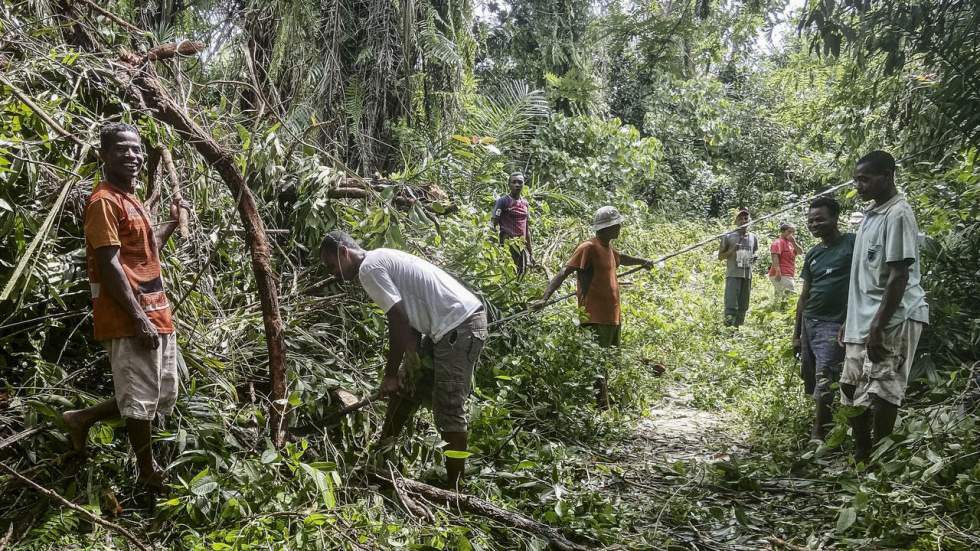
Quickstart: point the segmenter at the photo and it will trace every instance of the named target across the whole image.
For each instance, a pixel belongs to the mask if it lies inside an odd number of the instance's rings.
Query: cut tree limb
[[[175,167],[172,156],[168,148],[164,146],[160,150],[160,156],[166,170],[171,183],[173,193],[175,200],[180,201],[183,199],[181,191],[180,180]],[[187,213],[186,209],[178,208],[178,214],[179,228],[181,237],[186,240],[190,236]]]
[[[146,31],[138,27],[116,15],[106,10],[91,0],[79,0],[84,4],[93,10],[104,16],[124,28],[129,32],[144,35],[151,34]]]
[[[0,82],[11,89],[14,95],[59,135],[72,141],[76,144],[82,147],[86,147],[86,144],[59,124],[20,89],[2,75],[0,75]]]
[[[425,499],[431,502],[444,505],[473,514],[485,517],[522,531],[534,534],[547,540],[552,547],[561,551],[583,551],[591,548],[573,542],[566,538],[558,529],[525,516],[499,507],[487,501],[477,497],[438,488],[415,480],[404,478],[399,478],[400,490]],[[387,484],[395,484],[393,480],[378,476],[379,479]]]
[[[33,481],[22,475],[15,470],[3,463],[0,463],[0,467],[9,474],[39,493],[58,502],[62,505],[71,509],[79,513],[93,522],[118,533],[127,539],[131,541],[134,546],[142,551],[150,551],[150,548],[143,544],[140,539],[126,529],[116,524],[106,520],[94,514],[88,510],[70,501],[53,491],[41,486]]]
[[[46,426],[42,425],[36,425],[36,426],[26,429],[18,433],[12,435],[0,441],[0,450],[1,450],[23,439],[31,436],[44,430]]]

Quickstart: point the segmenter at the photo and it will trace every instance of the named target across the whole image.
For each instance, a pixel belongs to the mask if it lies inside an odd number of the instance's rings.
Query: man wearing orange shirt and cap
[[[621,320],[619,287],[616,270],[621,265],[642,265],[649,269],[654,265],[652,261],[619,253],[610,242],[619,237],[623,220],[622,216],[614,206],[604,206],[596,211],[592,228],[596,236],[579,244],[564,268],[550,282],[542,298],[534,304],[534,308],[542,308],[570,274],[577,274],[577,295],[579,307],[584,310],[582,325],[589,328],[601,347],[618,347],[621,339]],[[605,378],[600,376],[596,381],[597,397],[600,406],[608,407],[608,395]]]

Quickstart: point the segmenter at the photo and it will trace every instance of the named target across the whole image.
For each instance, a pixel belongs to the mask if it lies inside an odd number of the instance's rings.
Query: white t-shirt
[[[366,292],[386,313],[398,302],[402,301],[410,324],[415,330],[430,337],[433,342],[438,342],[443,336],[477,311],[482,305],[479,299],[443,270],[422,259],[398,250],[381,248],[367,251],[359,270],[359,279]]]

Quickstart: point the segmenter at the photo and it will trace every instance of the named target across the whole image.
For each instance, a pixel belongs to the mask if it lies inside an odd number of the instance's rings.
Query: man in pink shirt
[[[521,196],[525,181],[523,173],[514,171],[509,178],[509,194],[500,197],[496,200],[491,217],[491,226],[494,231],[499,231],[499,243],[506,245],[511,254],[518,277],[523,276],[527,269],[535,264],[533,256],[531,233],[529,222],[529,206],[527,200]]]
[[[795,257],[803,252],[794,239],[795,228],[792,224],[783,222],[780,226],[780,237],[775,240],[770,247],[772,262],[768,275],[774,287],[774,297],[777,302],[782,301],[788,293],[795,291]]]

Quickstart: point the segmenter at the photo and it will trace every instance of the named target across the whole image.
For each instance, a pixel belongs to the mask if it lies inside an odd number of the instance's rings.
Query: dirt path
[[[702,410],[695,407],[693,397],[684,385],[677,383],[667,389],[664,397],[637,426],[633,438],[623,442],[614,454],[614,460],[606,464],[612,472],[602,491],[610,497],[631,504],[630,518],[623,519],[635,537],[623,537],[623,549],[700,549],[727,550],[770,549],[769,536],[794,533],[795,520],[808,509],[820,506],[820,495],[794,488],[793,479],[759,478],[740,471],[746,460],[759,461],[745,445],[746,435],[738,432],[735,420],[723,412]]]

